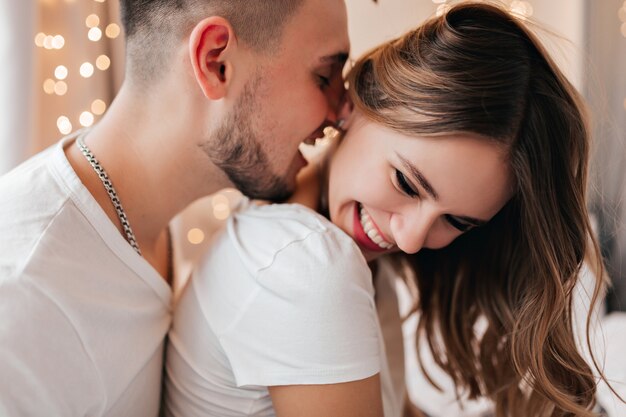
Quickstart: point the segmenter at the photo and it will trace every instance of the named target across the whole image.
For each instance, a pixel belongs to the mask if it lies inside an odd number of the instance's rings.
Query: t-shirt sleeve
[[[337,236],[339,232],[332,228],[321,232],[314,232],[302,239],[294,241],[277,252],[272,263],[257,272],[255,295],[249,298],[241,313],[218,338],[230,362],[238,386],[251,385],[268,386],[302,384],[328,384],[359,380],[372,376],[380,371],[380,336],[371,280],[371,273],[357,247],[345,236]]]

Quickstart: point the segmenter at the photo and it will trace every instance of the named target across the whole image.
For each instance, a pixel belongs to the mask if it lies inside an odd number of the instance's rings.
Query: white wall
[[[583,90],[586,63],[589,59],[585,54],[585,0],[536,0],[531,2],[534,9],[533,17],[542,27],[551,31],[563,39],[556,37],[549,33],[543,34],[541,29],[538,33],[561,68],[579,91]]]
[[[378,0],[377,4],[370,0],[346,0],[348,10],[349,28],[352,45],[352,57],[355,58],[375,45],[398,36],[410,29],[415,27],[430,16],[434,15],[441,0],[434,1],[428,0]],[[547,47],[561,68],[578,89],[582,88],[583,78],[584,0],[529,0],[534,12],[531,19],[558,36],[540,30],[535,32],[545,41]],[[511,5],[511,0],[501,2],[505,5]]]
[[[377,4],[370,0],[346,0],[348,12],[349,30],[352,50],[351,54],[354,59],[364,52],[378,44],[398,36],[417,25],[435,13],[437,7],[431,0],[378,0]]]
[[[33,86],[34,58],[35,2],[24,1],[0,0],[0,64],[0,121],[0,175],[6,172],[23,160],[26,156],[32,140],[33,128],[33,119],[31,115],[35,108],[35,103]]]

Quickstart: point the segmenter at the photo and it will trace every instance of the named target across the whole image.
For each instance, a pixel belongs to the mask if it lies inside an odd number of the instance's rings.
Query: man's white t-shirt
[[[364,379],[380,372],[385,417],[401,416],[403,395],[395,395],[376,309],[371,272],[359,249],[350,237],[322,216],[300,205],[276,205],[256,206],[244,200],[242,209],[230,219],[192,275],[176,306],[166,357],[164,412],[166,416],[275,416],[267,387],[276,385],[331,384]]]
[[[135,253],[78,178],[66,158],[63,148],[73,142],[73,135],[30,159],[0,179],[0,318],[0,415],[61,417],[84,416],[113,416],[154,417],[158,415],[164,338],[171,322],[170,306],[171,292],[167,284],[147,262]]]

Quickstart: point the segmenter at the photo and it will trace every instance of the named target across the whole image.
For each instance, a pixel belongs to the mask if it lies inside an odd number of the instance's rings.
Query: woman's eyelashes
[[[397,184],[405,194],[412,198],[420,196],[418,192],[411,186],[405,176],[400,170],[396,169],[395,171]]]
[[[462,232],[465,232],[473,228],[474,226],[470,224],[464,223],[461,222],[452,216],[448,215],[445,215],[446,219],[447,222],[455,228]]]
[[[396,169],[395,171],[396,179],[398,186],[403,193],[412,198],[420,197],[419,193],[409,182],[404,174],[400,170]],[[450,215],[445,215],[446,221],[453,227],[458,230],[462,232],[468,231],[474,227],[474,225],[462,222]]]

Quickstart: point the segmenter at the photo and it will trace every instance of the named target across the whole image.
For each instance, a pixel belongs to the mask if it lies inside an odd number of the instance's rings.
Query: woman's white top
[[[394,388],[387,361],[375,303],[371,272],[359,249],[350,237],[324,217],[300,205],[273,205],[257,206],[245,200],[219,234],[192,275],[177,304],[167,350],[164,410],[166,416],[275,416],[267,386],[281,385],[330,384],[359,380],[381,373],[385,417],[401,416],[403,393]]]

